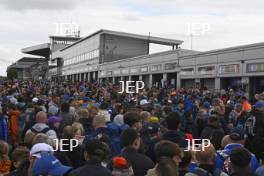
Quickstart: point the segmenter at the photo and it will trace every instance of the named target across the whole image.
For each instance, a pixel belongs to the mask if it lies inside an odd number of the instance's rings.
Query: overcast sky
[[[56,24],[68,23],[79,24],[82,37],[101,29],[107,29],[147,35],[150,32],[152,36],[164,37],[182,40],[184,41],[182,48],[191,49],[191,40],[190,33],[193,33],[193,42],[192,49],[202,51],[258,42],[264,42],[264,0],[198,0],[0,0],[0,75],[6,75],[6,67],[25,55],[21,53],[21,48],[50,41],[47,36],[56,34]]]

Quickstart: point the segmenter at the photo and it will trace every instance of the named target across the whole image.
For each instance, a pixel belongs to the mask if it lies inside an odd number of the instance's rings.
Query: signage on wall
[[[114,75],[116,75],[120,74],[120,70],[116,70],[112,73],[114,73]]]
[[[141,67],[140,70],[142,72],[148,72],[148,67],[147,66],[145,67]]]
[[[122,72],[122,74],[128,74],[128,69],[124,69],[120,72]]]
[[[151,70],[152,71],[158,71],[162,69],[162,65],[160,64],[158,65],[152,65]]]
[[[199,67],[198,70],[198,74],[203,75],[211,75],[215,73],[215,67],[213,66],[209,66],[207,67]]]
[[[194,68],[185,68],[187,69],[183,69],[180,71],[180,75],[187,76],[193,75],[194,73]]]
[[[133,68],[134,69],[130,69],[130,73],[137,73],[139,71],[137,69]]]
[[[177,65],[177,63],[168,63],[166,64],[165,65],[165,70],[172,70],[176,69]]]
[[[240,71],[239,72],[240,65],[238,64],[233,64],[229,65],[221,65],[219,68],[219,74],[230,74],[239,73]]]
[[[247,72],[250,72],[248,73],[253,72],[264,72],[264,63],[254,63],[250,64],[247,64]]]

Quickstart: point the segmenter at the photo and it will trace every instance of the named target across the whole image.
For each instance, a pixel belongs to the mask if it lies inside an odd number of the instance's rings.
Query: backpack
[[[251,114],[251,116],[250,114],[246,120],[245,125],[244,127],[245,131],[245,132],[248,137],[254,137],[255,135],[256,118],[255,116]]]
[[[50,127],[46,127],[40,131],[35,130],[37,129],[31,128],[30,130],[34,133],[36,134],[43,133],[45,134],[50,130],[52,129]]]

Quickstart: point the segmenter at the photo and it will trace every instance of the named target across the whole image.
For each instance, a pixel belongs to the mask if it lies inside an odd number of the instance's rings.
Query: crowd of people
[[[256,94],[253,100],[249,100],[242,91],[226,90],[214,92],[203,89],[176,89],[172,87],[158,88],[160,87],[145,88],[136,94],[118,93],[121,88],[119,84],[88,82],[79,82],[23,81],[0,81],[0,175],[21,176],[51,175],[56,176],[264,176],[264,167],[262,163],[264,156],[264,93]],[[200,141],[199,146],[196,141]]]

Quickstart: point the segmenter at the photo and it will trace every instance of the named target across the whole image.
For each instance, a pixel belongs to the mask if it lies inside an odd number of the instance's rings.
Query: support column
[[[90,78],[90,72],[88,72],[87,75],[87,81],[90,82],[91,81]]]
[[[162,88],[167,87],[167,73],[163,73],[162,84]]]
[[[149,77],[149,88],[153,87],[152,86],[152,80],[153,82],[152,78],[152,74],[150,74]]]
[[[93,72],[93,80],[97,79],[96,78],[95,72]]]
[[[142,81],[143,80],[143,76],[141,75],[139,75],[139,81]]]
[[[177,76],[176,79],[177,77],[176,84],[176,88],[179,89],[181,88],[181,81],[180,76],[180,72],[177,72]]]
[[[128,79],[130,82],[132,80],[132,76],[129,76]]]
[[[88,74],[84,73],[84,79],[83,77],[84,81],[86,81],[86,77],[87,75]]]
[[[217,77],[216,79],[215,77],[215,89],[216,91],[220,91],[221,87],[220,80],[221,79]]]
[[[124,80],[124,76],[121,76],[121,81],[123,81]]]

